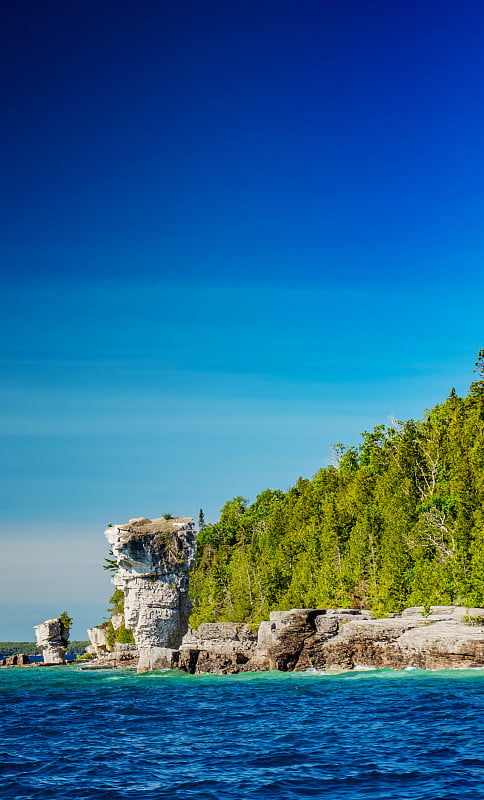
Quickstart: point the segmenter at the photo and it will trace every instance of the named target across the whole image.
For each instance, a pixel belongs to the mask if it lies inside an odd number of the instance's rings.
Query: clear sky
[[[68,3],[54,0],[5,4],[0,35],[2,122],[0,138],[2,184],[1,233],[1,524],[0,639],[33,639],[32,626],[66,609],[75,620],[73,638],[85,638],[85,628],[102,621],[111,587],[101,565],[108,550],[102,534],[107,524],[139,515],[197,515],[200,506],[212,522],[227,499],[239,494],[251,499],[266,488],[288,488],[300,475],[310,477],[331,459],[331,443],[357,444],[360,432],[392,418],[416,417],[446,397],[451,387],[465,394],[483,337],[484,171],[484,5],[478,1],[418,0],[178,1]]]

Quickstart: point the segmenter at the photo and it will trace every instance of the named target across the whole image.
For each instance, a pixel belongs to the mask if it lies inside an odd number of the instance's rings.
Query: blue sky
[[[2,100],[6,122],[0,131],[3,184],[0,253],[2,267],[1,362],[2,521],[0,534],[7,565],[0,590],[0,639],[32,639],[31,626],[66,608],[75,620],[74,637],[102,619],[111,586],[100,565],[106,552],[102,532],[107,524],[138,515],[197,515],[201,506],[212,521],[228,498],[240,494],[252,499],[265,488],[285,488],[329,462],[332,442],[357,443],[359,432],[392,418],[418,417],[454,388],[465,394],[482,337],[484,59],[481,45],[484,9],[479,2],[272,2],[84,3],[78,6],[53,1],[40,6],[36,3],[9,4],[1,34]]]

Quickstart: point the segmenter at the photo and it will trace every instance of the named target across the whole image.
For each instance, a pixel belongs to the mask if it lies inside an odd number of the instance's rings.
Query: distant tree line
[[[28,655],[42,655],[42,649],[38,647],[35,642],[18,642],[0,641],[0,658],[2,658],[20,653]],[[73,640],[75,641],[70,642],[66,651],[67,654],[82,654],[90,643],[89,641]]]
[[[194,610],[190,623],[195,627],[203,621],[229,620],[259,622],[273,610],[295,607],[368,607],[378,614],[402,610],[405,606],[458,603],[468,606],[484,604],[484,348],[479,352],[475,371],[481,377],[472,383],[466,397],[461,398],[452,389],[447,400],[426,413],[421,421],[410,420],[377,426],[370,432],[364,431],[358,448],[335,444],[335,464],[320,469],[312,479],[300,478],[287,492],[264,490],[251,505],[241,495],[226,502],[218,523],[199,525],[197,563],[189,581]]]

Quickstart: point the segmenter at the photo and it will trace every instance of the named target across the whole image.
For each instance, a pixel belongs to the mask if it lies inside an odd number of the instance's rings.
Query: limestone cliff
[[[191,606],[188,594],[188,571],[194,565],[196,549],[194,521],[190,518],[177,517],[153,519],[138,516],[127,523],[110,526],[105,532],[118,568],[112,582],[124,595],[124,620],[126,628],[132,631],[140,657],[139,668],[143,669],[145,663],[149,664],[150,652],[155,648],[178,648],[187,629]]]
[[[351,609],[296,609],[272,612],[268,621],[260,623],[256,641],[247,626],[224,623],[201,625],[198,630],[187,634],[178,653],[172,654],[169,663],[157,665],[180,668],[192,673],[207,672],[224,673],[266,670],[353,669],[358,667],[403,669],[409,667],[428,669],[449,669],[469,667],[484,667],[484,609],[447,606],[434,606],[426,616],[423,608],[408,608],[401,614],[393,614],[381,619],[375,619],[371,612]]]
[[[453,606],[433,606],[428,614],[420,607],[407,609],[400,614],[392,614],[384,618],[374,618],[371,611],[350,609],[296,609],[272,612],[269,620],[261,623],[257,631],[247,624],[230,622],[204,623],[196,630],[188,630],[178,648],[155,645],[145,649],[137,669],[178,669],[197,674],[207,672],[222,674],[264,670],[303,671],[308,669],[329,670],[350,670],[360,667],[402,669],[409,667],[429,669],[484,668],[484,608],[465,608]],[[111,662],[122,664],[125,654],[110,654]]]

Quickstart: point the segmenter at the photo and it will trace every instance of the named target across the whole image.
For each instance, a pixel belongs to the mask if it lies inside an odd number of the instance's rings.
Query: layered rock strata
[[[256,635],[248,626],[231,623],[202,624],[198,630],[188,632],[178,651],[166,651],[150,668],[177,668],[191,673],[210,672],[222,674],[266,670],[348,670],[360,667],[402,669],[409,667],[428,669],[444,669],[484,667],[484,608],[467,609],[451,606],[433,607],[426,617],[423,608],[414,608],[376,620],[370,611],[347,609],[295,609],[285,612],[272,612],[269,621],[262,622]]]
[[[426,616],[422,607],[410,608],[401,613],[376,620],[370,611],[347,609],[295,609],[285,612],[272,612],[269,620],[261,623],[257,630],[247,624],[226,622],[201,624],[196,631],[189,629],[177,648],[156,645],[144,648],[141,670],[178,669],[192,674],[207,673],[225,674],[267,670],[302,671],[310,669],[327,670],[349,670],[357,668],[389,668],[397,670],[412,667],[427,669],[484,668],[484,609],[449,606],[435,606]],[[100,658],[107,665],[129,666],[135,663],[137,652],[131,645],[117,645],[115,651]]]
[[[248,671],[257,671],[267,669],[266,659],[259,654],[257,629],[242,623],[219,622],[221,623],[202,623],[196,631],[190,630],[184,638],[178,656],[174,658],[177,668],[192,673],[215,672],[219,674],[237,673]]]
[[[177,517],[153,519],[137,517],[124,524],[110,526],[105,533],[118,567],[112,583],[124,592],[124,625],[133,632],[136,648],[139,654],[138,671],[150,670],[158,649],[177,650],[180,646],[184,635],[187,631],[191,605],[188,594],[188,572],[195,562],[196,547],[194,521],[190,518]],[[96,644],[90,636],[94,648],[99,647],[101,643]]]
[[[90,642],[90,645],[86,648],[86,652],[90,655],[97,658],[107,655],[110,651],[109,644],[107,640],[105,627],[101,625],[87,630],[87,634]]]
[[[134,658],[134,653],[137,653],[136,646],[128,643],[110,642],[107,635],[107,622],[87,630],[87,634],[90,642],[90,644],[86,649],[87,654],[95,658],[101,658],[105,657],[109,659],[116,658],[121,653],[130,653],[130,661]],[[112,627],[115,632],[121,629],[124,624],[124,615],[118,613],[111,616],[110,620]]]
[[[136,667],[139,660],[139,652],[135,645],[127,643],[120,643],[116,642],[110,650],[106,648],[98,648],[92,645],[87,648],[86,651],[90,657],[88,664],[94,663],[95,668],[104,667]],[[82,669],[89,669],[89,666],[83,666]]]
[[[69,632],[62,623],[60,617],[48,620],[34,627],[38,647],[42,648],[44,663],[55,664],[63,664],[65,654],[68,644]]]

